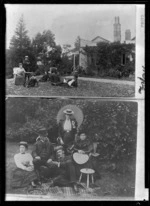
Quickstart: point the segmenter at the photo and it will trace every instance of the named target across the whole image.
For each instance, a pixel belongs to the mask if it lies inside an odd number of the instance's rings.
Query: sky
[[[84,39],[89,40],[93,40],[96,36],[100,36],[108,40],[113,42],[114,39],[113,34],[113,28],[114,20],[115,16],[119,16],[121,25],[121,41],[123,42],[125,39],[125,30],[130,28],[132,39],[136,33],[136,5],[128,4],[93,4],[88,5],[76,4],[67,4],[69,5],[61,4],[6,4],[6,48],[9,48],[10,40],[14,34],[17,24],[22,14],[23,15],[25,24],[28,31],[28,35],[32,40],[38,32],[42,32],[45,30],[51,30],[55,34],[55,38],[56,44],[62,45],[65,44],[70,44],[73,46],[77,36]]]

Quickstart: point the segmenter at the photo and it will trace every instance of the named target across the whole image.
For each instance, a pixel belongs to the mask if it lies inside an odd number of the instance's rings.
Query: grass
[[[133,198],[134,196],[134,173],[135,169],[134,168],[135,164],[131,163],[131,164],[126,166],[131,167],[130,171],[124,173],[120,172],[118,172],[122,170],[121,167],[121,163],[120,165],[120,169],[119,171],[114,171],[110,169],[106,169],[107,162],[102,163],[102,161],[99,166],[100,166],[101,174],[101,179],[96,181],[96,183],[99,187],[100,188],[96,192],[99,198],[104,198],[104,197],[108,198],[119,197],[124,197]],[[13,143],[7,142],[6,145],[6,193],[13,194],[26,194],[26,188],[18,189],[13,190],[10,186],[12,172],[15,167],[14,160],[13,158],[15,153],[19,152],[17,143]],[[29,147],[28,151],[31,152],[32,148],[32,145],[29,145]]]
[[[14,80],[12,79],[7,79],[6,82],[6,94],[9,95],[19,95],[38,96],[83,96],[88,96],[93,97],[91,96],[104,97],[134,97],[134,86],[128,85],[115,84],[107,83],[103,83],[88,81],[79,80],[78,88],[69,88],[57,86],[52,86],[50,82],[41,82],[39,83],[39,87],[27,88],[26,88],[22,86],[18,86],[14,85]]]

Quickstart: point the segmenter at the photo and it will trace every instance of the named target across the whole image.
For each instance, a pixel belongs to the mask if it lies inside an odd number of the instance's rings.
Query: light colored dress
[[[15,85],[23,85],[25,80],[25,72],[24,68],[23,68],[17,67],[19,68],[15,68],[13,69],[14,79]]]

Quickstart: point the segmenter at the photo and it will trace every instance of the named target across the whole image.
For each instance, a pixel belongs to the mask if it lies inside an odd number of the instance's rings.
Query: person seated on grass
[[[66,154],[63,146],[59,144],[58,144],[54,147],[55,155],[55,162],[56,160],[59,164],[60,173],[62,176],[54,182],[55,187],[56,186],[69,186],[73,187],[73,188],[76,192],[78,191],[78,187],[76,175],[76,170],[74,164],[72,160],[72,156]]]
[[[41,181],[48,181],[50,178],[53,179],[53,185],[57,185],[58,186],[66,184],[72,184],[73,188],[77,191],[76,183],[76,179],[75,168],[71,161],[66,156],[64,160],[64,154],[59,146],[54,151],[54,147],[47,137],[47,131],[45,128],[41,128],[39,132],[40,136],[37,138],[32,154],[34,159],[33,162],[34,165],[36,170],[37,170],[40,177]],[[67,175],[68,180],[65,178]],[[62,153],[60,155],[60,149]]]
[[[49,72],[45,72],[45,73],[41,78],[39,81],[41,82],[45,82],[50,81],[50,77],[48,73]]]
[[[29,87],[33,87],[37,86],[38,88],[39,84],[38,81],[34,73],[33,73],[28,82],[27,83],[26,87],[29,88]]]
[[[67,82],[68,86],[71,87],[78,87],[78,76],[76,75],[74,75],[73,79],[69,79]]]
[[[25,69],[22,67],[22,63],[19,63],[19,68],[14,68],[14,73],[15,85],[23,85],[25,80]]]
[[[40,184],[38,177],[35,171],[34,172],[33,159],[30,153],[27,153],[28,146],[27,142],[23,142],[23,141],[19,143],[19,148],[20,152],[16,154],[15,153],[14,160],[17,168],[13,171],[12,180],[11,186],[14,188],[22,188],[30,185],[30,184],[34,187],[35,187],[39,184]]]
[[[54,82],[56,83],[52,82],[53,87],[54,86],[58,86],[73,87],[78,87],[78,76],[74,75],[75,76],[71,79],[64,78],[61,82],[61,79],[60,82]]]
[[[52,84],[52,85],[57,84],[59,84],[61,81],[60,76],[58,72],[54,70],[54,72],[53,70],[51,74],[50,75],[50,80]]]
[[[48,179],[58,175],[59,174],[58,167],[59,166],[58,162],[54,161],[54,149],[52,144],[49,140],[47,136],[48,135],[47,132],[46,128],[41,128],[39,131],[39,136],[38,136],[34,145],[33,152],[32,150],[33,162],[34,166],[39,175],[41,180],[44,181]]]

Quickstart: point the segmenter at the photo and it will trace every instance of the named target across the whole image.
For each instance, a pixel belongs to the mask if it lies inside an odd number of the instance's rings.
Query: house
[[[91,63],[91,62],[95,62],[96,60],[95,56],[93,55],[91,56],[87,55],[86,51],[84,49],[86,46],[91,47],[96,47],[98,43],[102,42],[109,43],[110,43],[110,41],[106,39],[105,39],[102,37],[98,36],[96,37],[90,41],[88,40],[80,39],[80,45],[79,60],[79,66],[82,67],[82,68],[85,72],[87,68]]]
[[[103,42],[110,43],[110,41],[103,38],[103,37],[98,36],[96,37],[92,40],[91,41],[95,43]]]
[[[127,44],[135,44],[136,42],[136,37],[134,37],[130,40],[125,40],[124,43]]]

